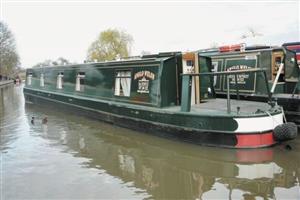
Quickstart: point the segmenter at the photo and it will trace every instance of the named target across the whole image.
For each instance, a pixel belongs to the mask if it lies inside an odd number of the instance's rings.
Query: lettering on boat
[[[236,79],[237,84],[241,84],[245,85],[247,80],[247,78],[248,80],[250,75],[249,73],[245,74],[247,73],[243,74],[239,74],[236,76],[237,80]],[[227,69],[227,71],[244,70],[250,69],[253,68],[246,65],[234,65],[236,66],[232,66]],[[230,83],[231,84],[235,84],[235,75],[229,75]]]
[[[147,71],[140,71],[136,73],[135,72],[134,79],[135,80],[139,79],[138,82],[138,88],[137,92],[140,93],[149,93],[149,80],[154,80],[155,78],[155,74],[153,72]]]

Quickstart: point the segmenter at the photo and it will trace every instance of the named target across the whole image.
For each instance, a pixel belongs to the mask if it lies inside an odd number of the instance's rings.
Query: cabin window
[[[85,74],[84,72],[80,72],[77,74],[76,81],[76,85],[75,90],[78,91],[84,91],[84,82]]]
[[[281,57],[279,56],[280,57],[275,57],[275,71],[277,72],[279,70],[281,63]]]
[[[32,83],[32,73],[29,73],[27,77],[27,85],[31,85]]]
[[[40,87],[44,87],[44,75],[43,72],[40,76]]]
[[[185,60],[184,62],[184,66],[183,67],[184,73],[194,73],[194,61],[192,60]]]
[[[58,72],[57,81],[57,89],[62,89],[63,87],[63,77],[64,75],[61,71],[59,74]]]
[[[212,62],[212,70],[210,71],[214,72],[217,72],[218,70],[218,62]],[[216,86],[217,82],[217,78],[219,78],[217,76],[213,76],[214,82],[213,81],[213,86]]]
[[[188,60],[186,61],[187,65],[188,66],[192,66],[190,67],[194,66],[194,64],[193,60]]]
[[[117,96],[124,96],[128,97],[130,96],[131,84],[131,71],[127,70],[129,71],[120,71],[116,72],[115,81],[115,90],[114,94]]]

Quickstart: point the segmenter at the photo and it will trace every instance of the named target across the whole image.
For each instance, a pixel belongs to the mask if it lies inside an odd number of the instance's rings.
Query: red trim
[[[274,155],[273,154],[273,148],[266,148],[262,149],[245,149],[237,150],[236,154],[237,158],[237,161],[243,163],[255,163],[259,162],[259,163],[273,160]]]
[[[237,139],[237,143],[236,147],[239,148],[250,148],[263,147],[270,146],[276,143],[273,137],[273,132],[268,132],[266,133],[248,134],[238,134],[236,135]]]
[[[227,52],[236,51],[240,51],[242,47],[242,44],[234,44],[236,45],[232,45],[220,46],[219,48],[219,52]]]
[[[286,46],[287,49],[294,50],[300,49],[300,45],[293,45],[289,46]]]

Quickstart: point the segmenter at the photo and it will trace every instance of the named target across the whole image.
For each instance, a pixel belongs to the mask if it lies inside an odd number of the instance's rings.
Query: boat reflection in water
[[[293,146],[293,151],[287,151],[282,145],[273,148],[246,150],[224,149],[198,146],[179,142],[139,133],[134,131],[76,116],[51,109],[41,108],[27,104],[26,109],[30,123],[30,114],[41,115],[46,112],[48,117],[47,133],[40,136],[52,141],[57,145],[66,145],[67,151],[77,157],[88,158],[88,162],[82,163],[83,167],[97,169],[102,172],[118,178],[127,186],[139,188],[146,191],[150,196],[156,199],[225,199],[253,199],[257,198],[270,199],[300,199],[299,185],[300,175],[300,150],[299,137],[289,145]]]

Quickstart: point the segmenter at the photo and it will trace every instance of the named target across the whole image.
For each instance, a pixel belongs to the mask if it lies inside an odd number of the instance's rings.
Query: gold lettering
[[[145,77],[149,79],[154,80],[155,78],[155,74],[149,71],[141,71],[137,72],[134,76],[135,81],[137,79],[141,79],[139,78]]]

